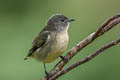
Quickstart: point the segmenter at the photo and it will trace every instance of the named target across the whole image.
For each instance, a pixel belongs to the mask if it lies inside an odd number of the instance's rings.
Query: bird
[[[69,28],[69,24],[73,21],[75,20],[73,19],[70,18],[70,19],[62,14],[55,14],[50,17],[45,25],[45,26],[38,34],[33,41],[32,44],[31,48],[29,50],[27,56],[23,59],[26,60],[29,58],[33,58],[38,61],[43,63],[44,65],[44,70],[46,75],[49,75],[46,68],[46,64],[49,63],[53,62],[54,61],[59,57],[63,59],[64,60],[65,60],[63,56],[62,55],[67,48],[69,40],[68,29]]]

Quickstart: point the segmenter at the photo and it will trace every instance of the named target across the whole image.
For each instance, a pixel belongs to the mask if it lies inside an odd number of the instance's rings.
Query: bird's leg
[[[67,62],[67,60],[62,56],[59,57],[64,61]]]
[[[44,68],[47,79],[49,79],[49,73],[47,71],[45,63],[44,64]]]

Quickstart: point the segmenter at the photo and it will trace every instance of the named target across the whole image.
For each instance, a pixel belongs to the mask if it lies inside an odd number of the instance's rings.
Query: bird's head
[[[52,28],[53,28],[58,31],[60,31],[67,30],[69,26],[70,22],[74,21],[74,19],[70,19],[65,16],[61,14],[56,14],[52,16],[51,16],[48,21],[47,24],[49,26]]]

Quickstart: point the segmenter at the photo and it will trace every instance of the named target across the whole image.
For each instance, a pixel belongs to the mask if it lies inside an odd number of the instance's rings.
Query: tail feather
[[[29,57],[25,57],[24,60],[27,60],[28,58]]]

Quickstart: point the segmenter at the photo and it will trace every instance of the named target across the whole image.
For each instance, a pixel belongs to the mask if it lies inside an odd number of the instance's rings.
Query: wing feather
[[[25,60],[33,54],[33,52],[35,52],[38,48],[42,47],[45,43],[47,43],[50,37],[50,32],[48,31],[43,31],[42,33],[41,31],[33,41],[32,43],[32,47],[29,51],[27,56],[25,56],[27,57],[23,59]]]

